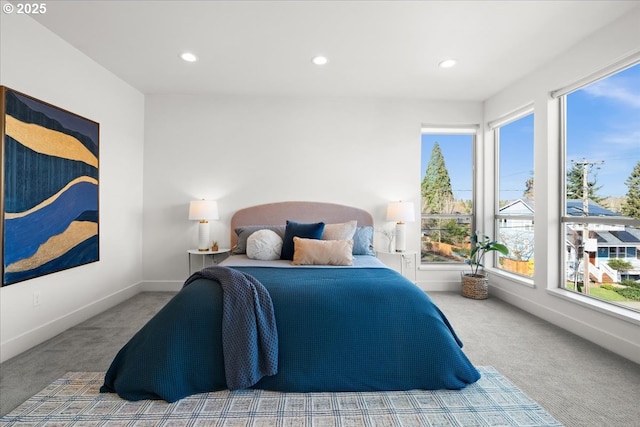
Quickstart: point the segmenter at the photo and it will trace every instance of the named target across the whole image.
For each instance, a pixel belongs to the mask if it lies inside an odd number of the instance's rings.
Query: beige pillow
[[[337,265],[344,266],[353,265],[353,257],[352,253],[353,247],[353,240],[325,240],[301,238],[297,236],[293,238],[294,244],[294,252],[292,264],[297,265]]]
[[[322,236],[322,240],[346,240],[353,239],[356,231],[357,225],[357,220],[353,220],[343,223],[329,224],[325,224],[324,230]]]

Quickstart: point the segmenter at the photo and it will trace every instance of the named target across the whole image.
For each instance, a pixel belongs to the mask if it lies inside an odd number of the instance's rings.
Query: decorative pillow
[[[265,260],[276,260],[280,258],[283,240],[275,231],[267,229],[261,229],[251,234],[247,239],[246,254],[250,259]]]
[[[246,246],[248,237],[255,232],[260,230],[265,229],[271,230],[275,232],[282,238],[284,238],[285,230],[285,225],[249,225],[235,228],[235,232],[237,236],[237,241],[235,246],[233,249],[234,254],[246,254]]]
[[[375,252],[373,248],[373,244],[374,228],[371,226],[358,226],[353,238],[354,242],[353,249],[353,255],[371,255],[375,256]]]
[[[333,265],[346,266],[353,265],[353,240],[322,240],[293,237],[295,249],[292,264],[297,265]]]
[[[315,239],[321,239],[325,224],[323,222],[315,223],[298,223],[293,221],[287,220],[287,223],[283,240],[283,245],[280,259],[293,260],[294,248],[293,238],[297,237]]]
[[[326,224],[322,236],[322,240],[348,240],[353,239],[356,230],[357,224],[357,220],[354,220],[343,223],[331,224]]]

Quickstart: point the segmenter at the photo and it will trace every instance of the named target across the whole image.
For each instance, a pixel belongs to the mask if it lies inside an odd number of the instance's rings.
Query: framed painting
[[[2,246],[2,286],[8,285],[93,262],[99,261],[99,123],[95,122],[6,87],[0,85],[1,111],[0,117],[1,147],[0,201]]]

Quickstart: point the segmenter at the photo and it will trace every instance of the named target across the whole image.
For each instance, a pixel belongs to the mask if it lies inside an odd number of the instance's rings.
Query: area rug
[[[433,391],[420,390],[384,392],[302,393],[282,393],[259,390],[223,391],[195,395],[170,404],[163,401],[148,400],[132,402],[121,399],[116,395],[98,393],[105,374],[98,372],[70,372],[0,419],[1,426],[222,426],[226,427],[249,426],[273,427],[280,426],[334,426],[338,427],[387,426],[563,426],[538,404],[492,367],[479,367],[482,377],[478,382],[458,391],[445,390]]]

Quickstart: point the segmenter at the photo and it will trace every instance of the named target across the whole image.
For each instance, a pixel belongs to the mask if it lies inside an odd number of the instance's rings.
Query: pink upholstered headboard
[[[338,204],[317,202],[289,201],[258,205],[239,210],[231,217],[231,248],[235,246],[237,237],[234,231],[236,227],[251,225],[285,225],[287,220],[292,220],[298,222],[312,222],[339,223],[357,219],[358,226],[373,226],[373,217],[367,211],[357,208]]]

